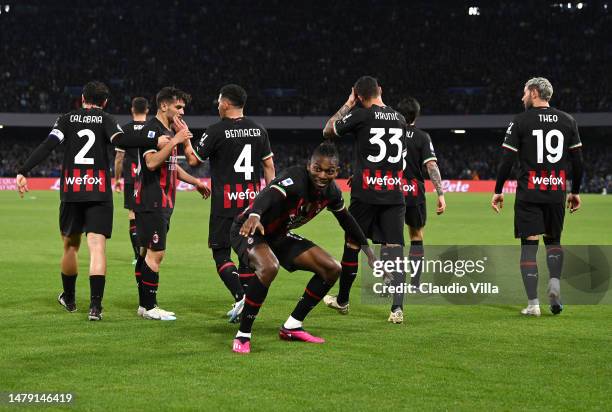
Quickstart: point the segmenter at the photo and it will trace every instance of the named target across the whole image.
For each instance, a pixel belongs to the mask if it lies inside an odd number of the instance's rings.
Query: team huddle
[[[395,260],[404,256],[404,223],[408,226],[410,240],[409,259],[420,260],[424,257],[423,235],[427,217],[425,198],[425,168],[437,194],[436,214],[443,214],[446,206],[436,155],[429,134],[415,127],[421,105],[412,97],[400,101],[396,110],[384,104],[378,80],[366,75],[356,81],[345,104],[329,119],[323,130],[324,141],[313,151],[305,166],[293,166],[276,174],[271,146],[266,128],[244,115],[247,95],[243,88],[232,83],[221,88],[218,97],[219,121],[209,126],[202,136],[193,136],[182,116],[192,96],[174,87],[163,87],[156,96],[157,115],[147,120],[149,102],[140,96],[132,100],[132,122],[122,126],[104,110],[110,93],[104,84],[93,80],[83,88],[82,107],[58,118],[49,135],[18,170],[17,184],[21,197],[28,189],[25,175],[61,143],[65,147],[60,186],[60,227],[64,250],[61,263],[63,290],[57,301],[69,312],[76,311],[77,255],[84,232],[90,252],[90,297],[88,320],[102,320],[106,269],[105,245],[113,230],[113,192],[108,147],[115,146],[115,191],[120,191],[123,176],[124,207],[128,210],[130,237],[134,253],[134,272],[138,293],[138,316],[149,320],[176,321],[176,314],[159,306],[157,300],[161,268],[179,180],[194,186],[203,199],[211,198],[208,244],[220,278],[234,300],[227,314],[229,322],[240,324],[231,349],[237,353],[250,353],[253,323],[281,266],[289,272],[300,270],[313,273],[299,301],[278,332],[281,339],[323,344],[324,339],[304,330],[304,319],[320,301],[341,314],[348,314],[351,288],[358,272],[360,250],[372,268],[376,260]],[[520,267],[529,302],[522,314],[540,316],[537,288],[538,276],[535,260],[539,235],[544,235],[550,279],[548,293],[553,314],[562,312],[559,281],[564,257],[560,242],[563,224],[566,180],[571,175],[572,185],[567,200],[572,213],[580,207],[579,191],[582,174],[581,144],[575,120],[567,114],[548,106],[553,88],[545,78],[535,78],[526,82],[523,99],[526,111],[515,118],[508,128],[492,206],[498,213],[503,203],[502,189],[518,156],[520,165],[515,213],[515,235],[522,243]],[[316,217],[325,208],[333,214],[345,234],[343,255],[340,262],[312,241],[291,232]],[[353,138],[355,151],[350,200],[348,208],[335,181],[339,171],[339,155],[333,140],[348,137]],[[178,163],[180,148],[190,166],[195,167],[210,160],[211,188],[185,171]],[[404,293],[393,295],[388,321],[397,325],[403,322]],[[385,273],[386,281],[399,285],[407,281],[405,273]],[[409,285],[419,287],[421,273],[413,273]],[[369,243],[380,244],[380,256],[376,257]],[[328,294],[338,280],[338,295]],[[232,260],[232,248],[238,260]]]

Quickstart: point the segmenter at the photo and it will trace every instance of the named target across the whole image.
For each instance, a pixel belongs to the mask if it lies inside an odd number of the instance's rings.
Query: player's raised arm
[[[158,151],[153,150],[149,152],[144,154],[144,156],[147,168],[152,171],[158,169],[168,158],[171,154],[175,146],[184,143],[185,140],[191,138],[192,136],[191,132],[187,129],[183,129],[174,136],[168,143]]]
[[[352,88],[351,93],[343,105],[327,122],[323,130],[323,136],[330,139],[338,136],[335,125],[336,122],[346,116],[349,112],[356,104],[357,98],[354,88]]]

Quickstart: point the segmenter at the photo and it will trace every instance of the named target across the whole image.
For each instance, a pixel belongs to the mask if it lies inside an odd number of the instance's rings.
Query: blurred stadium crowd
[[[447,139],[434,140],[440,170],[444,179],[479,180],[495,179],[498,162],[502,152],[500,144],[480,141],[470,145],[467,151],[465,144]],[[582,188],[583,192],[612,194],[612,155],[603,142],[593,144],[591,142],[584,146],[585,172]],[[0,176],[15,177],[18,166],[23,164],[28,155],[33,151],[39,141],[12,138],[3,136],[3,145],[0,149]],[[321,142],[314,140],[295,142],[276,142],[272,140],[272,148],[275,155],[274,159],[277,172],[293,165],[305,164],[313,150]],[[60,145],[45,162],[35,168],[29,175],[40,177],[58,177],[64,148]],[[337,143],[341,157],[341,169],[340,178],[346,178],[352,174],[351,168],[353,152],[352,141],[348,139]],[[192,168],[184,161],[182,167],[196,177],[209,177],[208,161],[198,168]],[[112,163],[114,158],[114,152],[108,152]],[[462,153],[457,157],[455,153]],[[513,169],[516,173],[517,166]]]
[[[582,10],[553,7],[552,2],[491,1],[479,9],[479,15],[469,15],[464,1],[327,1],[293,2],[289,8],[283,0],[224,2],[170,1],[157,3],[110,0],[87,2],[33,0],[17,3],[0,18],[0,81],[3,93],[0,112],[65,112],[79,103],[81,85],[94,78],[108,83],[113,93],[108,112],[127,113],[132,95],[152,96],[160,87],[173,84],[191,93],[195,98],[187,114],[214,114],[216,94],[220,86],[231,81],[245,86],[250,96],[247,113],[262,115],[331,115],[344,100],[353,82],[364,73],[379,77],[385,101],[392,106],[409,93],[421,101],[424,114],[470,114],[514,112],[521,109],[520,97],[524,82],[535,75],[549,77],[556,90],[551,104],[567,112],[612,111],[612,15],[597,2],[586,3]],[[374,20],[385,24],[369,24]]]

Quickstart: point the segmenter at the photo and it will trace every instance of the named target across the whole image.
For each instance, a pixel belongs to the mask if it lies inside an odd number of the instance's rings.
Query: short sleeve
[[[142,146],[145,150],[143,152],[143,156],[148,153],[157,152],[156,139],[163,135],[163,134],[159,129],[154,123],[151,123],[146,125],[140,130],[139,134],[139,138],[151,143],[150,145]]]
[[[218,141],[219,140],[213,130],[209,129],[203,133],[201,137],[197,138],[192,138],[192,145],[195,154],[199,161],[202,162],[217,151]]]
[[[341,191],[334,181],[330,190],[330,196],[328,205],[327,209],[332,212],[339,212],[345,208],[344,200]]]
[[[347,115],[333,123],[333,131],[336,136],[342,136],[349,133],[353,132],[367,119],[369,115],[369,111],[365,109],[361,108],[356,108],[347,114]]]
[[[519,134],[517,120],[515,117],[512,122],[510,122],[505,135],[504,141],[501,146],[514,152],[518,152],[520,148],[519,143]]]
[[[572,118],[572,133],[569,140],[568,145],[570,150],[577,149],[581,147],[582,147],[582,145],[578,129],[577,123],[574,118],[573,120]]]
[[[272,157],[273,156],[273,152],[272,152],[269,139],[268,134],[266,130],[262,128],[262,134],[263,138],[262,145],[262,157],[261,159],[262,161]]]
[[[423,133],[423,139],[421,147],[421,153],[422,165],[430,161],[437,161],[437,159],[431,138],[428,133]]]
[[[110,142],[116,135],[125,133],[121,127],[114,117],[110,115],[105,115],[104,118],[104,124],[103,124],[105,132]]]
[[[65,137],[66,131],[66,117],[67,116],[63,115],[57,118],[49,134],[51,137],[51,135],[58,139],[59,143],[63,143]]]

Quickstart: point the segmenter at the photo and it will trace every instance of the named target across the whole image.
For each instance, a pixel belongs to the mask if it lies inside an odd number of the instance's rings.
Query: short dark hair
[[[231,104],[237,107],[242,108],[245,106],[247,98],[247,94],[244,88],[236,84],[227,84],[221,88],[220,93],[221,97],[230,100]]]
[[[165,102],[177,100],[183,100],[188,105],[191,101],[191,95],[175,87],[170,86],[162,88],[157,94],[156,97],[156,102],[158,109],[162,103]]]
[[[355,90],[358,95],[365,99],[370,99],[378,96],[379,94],[378,88],[379,86],[378,80],[376,78],[369,76],[363,76],[358,79],[354,85]]]
[[[311,159],[315,157],[323,157],[334,158],[339,161],[339,153],[334,143],[327,141],[325,141],[315,148],[311,156]]]
[[[83,88],[82,94],[86,103],[93,104],[98,106],[102,106],[109,96],[110,92],[107,86],[103,83],[99,81],[89,81]]]
[[[147,99],[143,97],[136,97],[132,99],[132,101],[131,106],[135,114],[144,114],[148,111],[149,107],[149,103]]]
[[[407,97],[402,100],[397,106],[398,110],[405,118],[408,124],[413,123],[420,114],[420,105],[418,101],[413,97]]]

